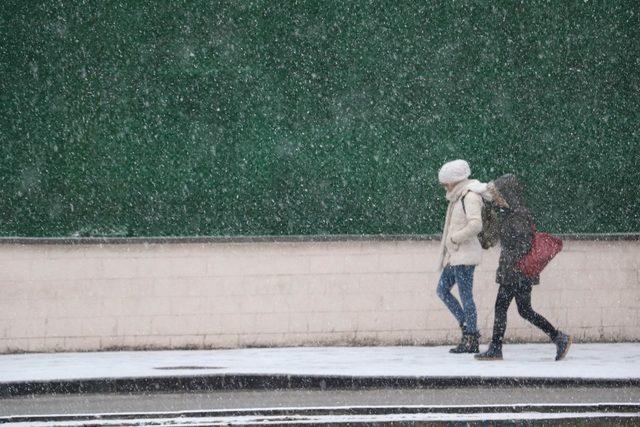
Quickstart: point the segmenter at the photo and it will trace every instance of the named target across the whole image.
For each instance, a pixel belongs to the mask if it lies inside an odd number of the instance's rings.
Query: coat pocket
[[[450,253],[453,253],[457,252],[460,248],[460,244],[456,243],[453,242],[449,236],[447,236],[446,240],[445,245],[447,249]]]

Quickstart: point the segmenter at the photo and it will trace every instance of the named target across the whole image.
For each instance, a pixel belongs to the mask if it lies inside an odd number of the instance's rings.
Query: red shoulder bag
[[[517,262],[516,267],[526,276],[530,278],[537,277],[551,260],[562,250],[563,244],[561,239],[550,234],[536,231],[535,224],[532,225],[533,239],[531,249],[524,257]]]

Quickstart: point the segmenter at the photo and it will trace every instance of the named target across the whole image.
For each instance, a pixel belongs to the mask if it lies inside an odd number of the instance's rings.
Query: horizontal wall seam
[[[180,237],[176,236],[162,237],[0,237],[0,245],[13,245],[17,244],[26,245],[94,245],[107,244],[111,245],[124,244],[191,244],[266,243],[329,242],[356,242],[423,241],[440,240],[440,234],[428,235],[320,235],[298,236],[219,236],[197,237]],[[604,233],[602,234],[556,234],[564,240],[593,241],[617,241],[621,240],[636,241],[640,240],[640,233]]]

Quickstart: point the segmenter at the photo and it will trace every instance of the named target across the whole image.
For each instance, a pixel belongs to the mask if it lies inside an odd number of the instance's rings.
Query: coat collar
[[[457,201],[461,196],[467,192],[469,185],[480,181],[467,179],[458,183],[451,191],[447,192],[446,197],[447,201],[453,202]]]

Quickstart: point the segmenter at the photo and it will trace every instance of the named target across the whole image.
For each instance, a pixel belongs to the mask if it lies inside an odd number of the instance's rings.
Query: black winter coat
[[[508,174],[502,176],[494,181],[494,188],[508,204],[509,208],[499,208],[498,212],[499,228],[499,234],[501,246],[501,253],[496,278],[498,284],[506,286],[516,286],[520,284],[534,285],[539,283],[539,277],[531,278],[526,277],[517,269],[516,264],[531,249],[533,238],[533,217],[524,203],[522,186],[514,175]]]

